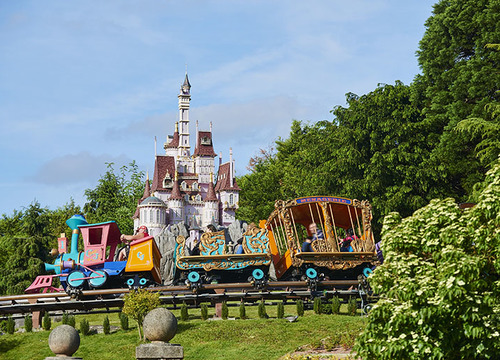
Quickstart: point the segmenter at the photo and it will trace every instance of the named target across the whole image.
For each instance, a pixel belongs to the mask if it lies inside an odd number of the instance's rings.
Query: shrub
[[[33,324],[31,316],[28,313],[24,318],[24,325],[26,332],[32,332],[33,328]]]
[[[206,304],[202,304],[201,307],[201,319],[203,320],[207,320],[208,318],[208,306]]]
[[[246,310],[245,303],[243,302],[241,302],[239,307],[239,311],[240,319],[245,319],[247,318],[246,314]]]
[[[68,324],[68,315],[67,313],[63,313],[62,318],[62,324]]]
[[[83,318],[80,322],[80,333],[85,336],[90,334],[90,327],[89,323],[87,319]]]
[[[51,326],[51,319],[48,312],[45,312],[42,321],[42,328],[45,330],[50,330]]]
[[[277,305],[277,318],[280,319],[284,318],[284,306],[283,302],[279,302]]]
[[[142,327],[144,316],[150,311],[160,306],[161,305],[160,298],[160,294],[157,292],[150,292],[145,289],[140,289],[134,292],[134,290],[124,296],[124,305],[122,309],[122,312],[130,316],[136,320],[138,325],[139,338],[143,338],[142,331]]]
[[[120,312],[119,317],[121,329],[125,331],[129,330],[129,319],[126,313]]]
[[[182,322],[183,321],[187,321],[189,320],[189,316],[187,304],[184,301],[183,304],[181,306],[181,310],[180,314]]]
[[[347,308],[348,315],[356,315],[357,309],[357,302],[355,298],[350,297],[348,303],[348,310]]]
[[[258,314],[259,318],[268,318],[264,301],[261,301],[258,306]]]
[[[316,314],[322,314],[322,301],[320,297],[316,297],[314,298],[313,309]]]
[[[74,315],[70,315],[69,314],[68,319],[67,325],[72,326],[74,328],[75,328],[76,322],[75,316]]]
[[[331,300],[331,308],[332,314],[339,314],[340,312],[341,303],[339,298],[336,296],[334,296]]]
[[[7,320],[6,326],[6,330],[8,334],[14,334],[15,330],[15,322],[13,318],[11,317],[10,316]]]
[[[296,303],[297,315],[299,316],[303,316],[304,314],[304,303],[300,298]]]
[[[221,315],[222,319],[227,320],[229,311],[228,308],[227,303],[225,302],[222,303]]]
[[[103,333],[105,334],[109,334],[110,332],[110,324],[108,316],[105,316],[104,320],[103,321]]]

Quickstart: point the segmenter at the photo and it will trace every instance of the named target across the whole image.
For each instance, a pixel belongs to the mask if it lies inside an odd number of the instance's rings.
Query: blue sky
[[[200,130],[207,130],[212,121],[215,151],[226,161],[232,146],[238,175],[244,175],[249,159],[261,149],[270,147],[278,137],[287,138],[292,120],[311,122],[333,119],[329,111],[336,105],[345,106],[345,94],[351,92],[361,95],[374,90],[379,83],[393,84],[397,79],[409,84],[420,71],[415,54],[435,1],[417,0],[228,1],[112,0],[103,1],[77,0],[14,1],[0,0],[0,210],[0,214],[11,214],[14,209],[21,210],[35,200],[54,210],[72,199],[83,206],[85,189],[95,187],[99,178],[106,170],[105,162],[114,162],[117,167],[135,160],[141,169],[152,174],[154,163],[154,137],[158,138],[158,154],[167,135],[172,134],[177,116],[177,95],[184,78],[187,64],[192,96],[190,116],[191,144],[194,144],[195,120],[199,121]]]

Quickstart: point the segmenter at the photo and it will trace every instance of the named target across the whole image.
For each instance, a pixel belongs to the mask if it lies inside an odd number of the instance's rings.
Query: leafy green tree
[[[461,210],[453,199],[435,200],[409,217],[402,219],[398,212],[385,217],[382,237],[385,261],[370,277],[370,283],[376,293],[380,294],[381,300],[374,306],[369,315],[369,322],[363,334],[358,338],[355,350],[363,359],[479,359],[496,358],[500,352],[500,284],[498,280],[500,273],[500,238],[498,230],[498,220],[500,212],[500,164],[496,164],[488,173],[488,184],[479,197],[479,201],[473,208]]]
[[[244,302],[241,302],[239,308],[239,313],[240,319],[247,319],[246,309],[245,304]]]
[[[87,201],[84,206],[84,210],[88,223],[94,223],[108,221],[112,220],[116,221],[122,233],[133,233],[133,223],[131,218],[135,211],[137,206],[137,201],[142,197],[144,189],[144,172],[139,171],[136,163],[132,162],[127,166],[122,166],[117,174],[112,163],[107,163],[108,169],[100,179],[96,188],[84,190]]]
[[[24,325],[26,332],[32,332],[33,328],[33,324],[31,315],[30,314],[26,314],[24,318]]]
[[[83,318],[80,322],[80,333],[84,336],[86,336],[90,334],[90,326],[89,321],[85,318]]]
[[[278,302],[277,307],[277,317],[278,319],[282,319],[284,316],[284,303],[282,302]]]
[[[478,139],[472,139],[465,134],[453,131],[461,120],[469,118],[487,118],[485,105],[498,101],[500,53],[485,45],[499,40],[498,22],[500,24],[500,3],[496,0],[442,0],[434,5],[433,15],[425,22],[426,30],[417,52],[419,64],[423,73],[415,78],[415,103],[419,103],[425,116],[426,133],[430,134],[427,138],[432,152],[423,165],[427,168],[439,170],[430,174],[435,180],[447,187],[447,195],[461,201],[465,200],[475,184],[484,178],[485,169],[476,156]]]
[[[201,304],[201,319],[203,320],[207,320],[208,318],[208,308],[207,304]]]
[[[222,301],[221,313],[221,317],[223,320],[227,320],[228,319],[229,311],[227,303],[224,301],[223,303]]]
[[[108,316],[105,316],[104,320],[103,321],[103,333],[107,335],[108,334],[110,333],[110,322]]]
[[[133,290],[129,293],[124,296],[124,305],[122,309],[123,313],[135,319],[138,325],[139,338],[142,339],[143,338],[142,331],[142,326],[145,315],[150,311],[160,306],[161,305],[160,298],[160,294],[157,292],[150,292],[144,289],[140,289],[138,290]]]
[[[48,312],[45,312],[43,317],[42,320],[42,328],[47,331],[50,330],[51,326],[52,326],[52,322],[50,316]]]

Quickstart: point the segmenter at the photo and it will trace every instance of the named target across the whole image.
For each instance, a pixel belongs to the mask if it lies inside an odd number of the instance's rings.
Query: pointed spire
[[[181,196],[179,185],[177,181],[174,181],[173,186],[172,192],[171,192],[169,200],[181,200],[182,198],[182,194]]]
[[[150,196],[151,196],[151,191],[150,186],[149,175],[147,171],[147,178],[145,183],[145,187],[142,199],[141,200],[141,201],[145,199]]]
[[[214,187],[213,182],[213,174],[211,171],[210,176],[210,181],[208,185],[207,195],[205,199],[205,202],[212,201],[218,201],[216,196]]]
[[[191,86],[189,82],[187,71],[186,72],[185,78],[184,82],[181,87],[180,91],[180,95],[188,95],[190,94],[190,90]]]

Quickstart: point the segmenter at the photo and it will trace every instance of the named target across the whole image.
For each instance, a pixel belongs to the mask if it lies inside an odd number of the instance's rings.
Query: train
[[[225,283],[248,282],[261,289],[274,280],[306,280],[312,289],[323,280],[355,280],[368,277],[371,272],[381,261],[377,251],[371,226],[372,212],[370,202],[332,196],[308,196],[285,201],[279,200],[275,202],[275,208],[266,220],[261,220],[258,226],[249,226],[240,239],[241,249],[238,254],[232,251],[225,236],[225,231],[206,232],[200,237],[199,254],[191,254],[184,236],[177,237],[173,256],[174,270],[174,284],[183,284],[197,292],[206,283]],[[67,237],[58,238],[57,257],[53,264],[45,264],[45,270],[56,275],[40,275],[25,292],[56,290],[51,284],[54,277],[58,277],[64,291],[73,296],[86,289],[130,287],[138,288],[158,285],[162,283],[160,272],[161,255],[154,237],[148,236],[130,243],[130,254],[125,261],[117,261],[116,256],[120,241],[120,230],[114,221],[89,225],[82,215],[75,215],[66,222],[73,232],[69,249]],[[81,231],[84,250],[78,252],[78,240]],[[307,241],[311,245],[303,246]]]

